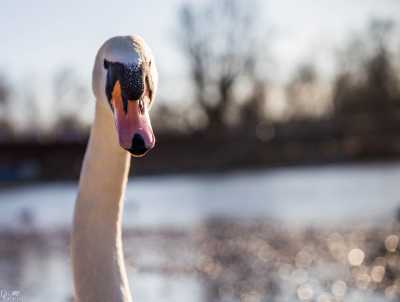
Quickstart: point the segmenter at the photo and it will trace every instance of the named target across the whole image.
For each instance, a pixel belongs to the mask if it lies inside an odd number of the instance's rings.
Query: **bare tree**
[[[226,113],[235,103],[235,97],[233,91],[241,76],[245,75],[256,61],[260,48],[260,30],[257,5],[257,0],[246,1],[242,0],[211,0],[201,4],[187,3],[181,8],[179,17],[180,33],[179,37],[183,51],[189,62],[190,76],[194,86],[197,102],[208,118],[208,127],[214,129],[222,129],[226,123]]]
[[[73,69],[67,68],[61,70],[54,75],[54,110],[57,115],[57,119],[55,127],[55,131],[57,135],[62,137],[65,140],[73,140],[80,139],[85,129],[80,118],[82,108],[88,101],[87,89],[81,83],[78,76]]]
[[[7,109],[10,101],[12,89],[11,84],[7,81],[5,76],[1,74],[0,75],[0,138],[1,138],[9,137],[12,133],[12,129],[10,121],[8,117],[7,116]]]
[[[53,88],[54,86],[54,95],[56,108],[60,111],[59,114],[68,114],[72,111],[76,111],[77,105],[81,104],[86,99],[82,98],[85,96],[86,90],[82,85],[79,79],[79,77],[74,70],[69,68],[64,68],[66,69],[62,69],[55,74]]]
[[[291,79],[285,88],[286,96],[290,109],[289,115],[293,119],[300,119],[319,118],[329,113],[331,105],[331,98],[329,89],[326,88],[321,81],[315,66],[311,63],[304,63],[295,71]]]
[[[341,71],[337,77],[334,89],[334,101],[336,112],[341,113],[357,113],[364,112],[374,114],[381,112],[390,112],[394,109],[398,109],[400,104],[400,84],[396,75],[393,57],[390,50],[390,40],[392,36],[392,31],[394,27],[394,23],[389,20],[373,20],[370,24],[366,35],[351,42],[348,47],[341,55],[342,65]]]
[[[386,110],[392,110],[393,98],[399,93],[397,79],[395,73],[395,69],[393,65],[393,58],[390,53],[389,48],[389,40],[394,26],[394,22],[390,20],[373,20],[370,25],[369,34],[375,45],[374,54],[365,64],[365,68],[367,76],[367,86],[370,87],[370,98],[377,100],[381,99],[381,106],[385,107]]]
[[[11,89],[10,85],[6,80],[5,76],[1,74],[0,75],[0,104],[2,107],[8,103],[11,95]]]

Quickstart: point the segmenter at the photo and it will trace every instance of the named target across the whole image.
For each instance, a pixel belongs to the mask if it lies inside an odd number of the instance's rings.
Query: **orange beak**
[[[117,129],[120,146],[130,152],[134,157],[142,157],[155,146],[155,138],[150,121],[149,112],[146,106],[146,102],[143,100],[128,100],[125,106],[122,96],[120,82],[116,81],[113,91],[111,100],[114,111],[115,124]]]

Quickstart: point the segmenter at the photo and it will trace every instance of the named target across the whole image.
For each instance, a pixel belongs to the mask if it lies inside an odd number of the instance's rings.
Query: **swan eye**
[[[103,63],[104,69],[108,70],[107,69],[109,68],[110,62],[105,59],[104,59]]]
[[[148,75],[147,74],[145,79],[148,90],[150,101],[153,99],[153,92],[150,79]]]
[[[138,103],[140,112],[142,113],[140,114],[144,114],[145,110],[145,106],[143,98],[139,99]]]

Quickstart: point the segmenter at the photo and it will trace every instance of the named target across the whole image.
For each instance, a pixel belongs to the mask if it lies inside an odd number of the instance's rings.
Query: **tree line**
[[[217,136],[232,132],[258,133],[260,129],[278,124],[287,124],[303,121],[313,121],[334,120],[340,122],[350,120],[354,117],[361,118],[367,123],[383,125],[390,118],[396,119],[400,108],[400,47],[396,47],[396,24],[393,20],[372,19],[363,32],[353,36],[345,46],[338,49],[333,59],[336,64],[336,73],[330,81],[326,82],[314,62],[306,62],[297,68],[279,90],[286,106],[277,118],[270,111],[276,101],[272,81],[274,74],[268,66],[269,33],[259,9],[257,0],[212,0],[199,3],[185,3],[179,9],[177,21],[176,39],[187,66],[193,101],[188,104],[181,103],[171,106],[167,96],[159,96],[166,101],[157,103],[152,113],[155,127],[161,135],[186,135],[194,132]],[[70,69],[60,71],[54,77],[53,88],[54,102],[53,107],[57,109],[54,124],[48,131],[49,138],[83,139],[88,133],[88,124],[82,121],[80,111],[83,102],[90,107],[90,92],[79,83],[79,74]],[[5,140],[15,137],[15,121],[10,117],[9,108],[13,106],[13,86],[0,71],[0,139]],[[41,110],[36,103],[38,97],[29,89],[24,98],[31,108],[25,113],[30,115],[31,123],[36,123]]]

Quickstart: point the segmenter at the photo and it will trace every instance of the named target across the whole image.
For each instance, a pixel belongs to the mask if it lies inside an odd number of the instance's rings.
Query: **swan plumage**
[[[81,172],[78,197],[76,201],[71,244],[72,263],[75,297],[78,302],[128,302],[132,300],[123,256],[122,233],[122,215],[125,191],[131,159],[131,155],[142,156],[154,146],[154,137],[149,116],[149,110],[155,98],[158,82],[156,66],[150,49],[140,36],[119,36],[107,40],[99,50],[96,57],[93,70],[92,81],[93,92],[96,98],[95,116]],[[109,63],[118,64],[115,69],[110,70]],[[132,73],[130,69],[134,69],[139,72]],[[135,95],[139,99],[130,99]],[[107,94],[107,89],[112,92]]]

